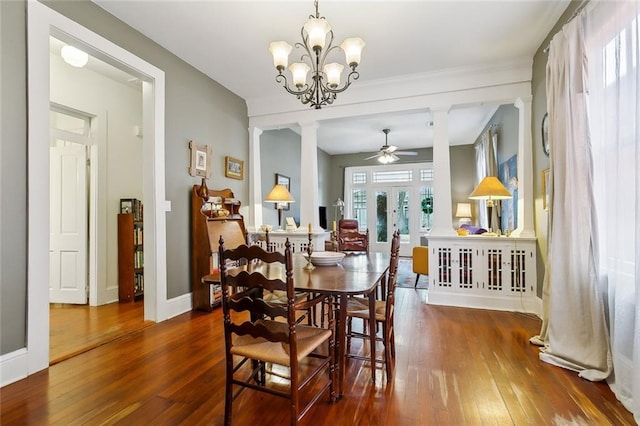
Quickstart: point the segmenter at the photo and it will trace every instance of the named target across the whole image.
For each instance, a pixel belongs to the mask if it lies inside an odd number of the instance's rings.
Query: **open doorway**
[[[28,148],[28,310],[27,349],[24,376],[46,368],[49,364],[49,240],[50,216],[41,212],[49,210],[50,185],[49,166],[49,144],[41,142],[49,140],[50,66],[50,36],[80,48],[91,55],[126,71],[142,81],[142,137],[141,145],[144,160],[141,168],[142,178],[142,199],[145,205],[146,233],[144,244],[145,252],[145,271],[147,282],[144,300],[144,320],[161,321],[167,318],[166,281],[166,233],[164,187],[164,73],[150,64],[38,2],[28,2],[28,75],[29,133]],[[106,240],[106,227],[100,225],[100,214],[109,215],[106,198],[95,200],[96,205],[90,205],[97,213],[98,221],[89,224],[89,233],[96,232],[97,237],[89,240],[91,245]],[[89,262],[90,276],[99,277],[106,276],[106,266],[96,260],[94,272]],[[106,167],[97,167],[97,173],[106,172]],[[103,126],[99,131],[107,132]]]

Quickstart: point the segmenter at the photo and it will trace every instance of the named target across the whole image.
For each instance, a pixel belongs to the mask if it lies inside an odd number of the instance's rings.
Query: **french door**
[[[431,227],[431,219],[433,207],[432,198],[432,166],[429,162],[380,166],[348,167],[345,172],[345,197],[346,217],[358,219],[360,231],[369,230],[370,250],[384,252],[390,250],[390,244],[393,232],[397,229],[400,233],[400,256],[411,256],[413,246],[420,245],[420,238],[427,235]]]
[[[369,214],[368,223],[375,224],[370,231],[370,248],[374,251],[389,251],[393,233],[397,230],[400,232],[400,256],[410,256],[413,245],[418,245],[412,241],[412,235],[419,235],[419,224],[412,217],[413,208],[411,203],[414,193],[413,187],[399,187],[388,186],[374,188],[371,192],[373,209],[368,210]]]

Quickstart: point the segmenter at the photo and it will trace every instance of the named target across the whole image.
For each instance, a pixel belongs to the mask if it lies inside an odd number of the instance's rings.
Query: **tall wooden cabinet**
[[[144,293],[144,265],[143,242],[143,221],[132,213],[125,213],[123,214],[118,214],[118,293],[120,302],[132,302],[142,297]]]
[[[197,194],[201,185],[194,185],[191,192],[191,230],[192,282],[193,310],[210,311],[220,303],[218,286],[202,283],[202,278],[215,272],[215,262],[212,258],[212,249],[217,248],[217,241],[210,245],[208,234],[222,235],[225,240],[231,239],[244,241],[246,232],[243,217],[239,214],[240,204],[235,198],[233,193],[230,189],[216,190],[208,190],[209,197],[220,197],[222,206],[230,213],[225,217],[209,218],[201,213],[201,209],[204,203],[203,199]],[[225,236],[231,232],[233,236]]]

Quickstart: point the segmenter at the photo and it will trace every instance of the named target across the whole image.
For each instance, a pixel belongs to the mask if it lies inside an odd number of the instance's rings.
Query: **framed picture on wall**
[[[243,179],[243,175],[244,161],[236,159],[232,157],[227,156],[225,159],[225,176],[230,178],[242,180]]]
[[[199,176],[207,178],[210,178],[210,169],[211,149],[206,145],[198,145],[191,141],[189,142],[190,156],[190,161],[189,174],[192,176]]]
[[[276,173],[275,178],[275,184],[280,184],[286,187],[289,192],[291,192],[290,183],[290,178],[284,175]],[[276,210],[280,206],[282,210],[289,211],[290,209],[290,203],[276,203],[275,206]]]

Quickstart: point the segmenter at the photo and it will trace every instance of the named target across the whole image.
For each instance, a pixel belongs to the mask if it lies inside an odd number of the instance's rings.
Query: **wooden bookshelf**
[[[144,263],[143,240],[143,222],[140,217],[133,213],[120,213],[118,217],[118,293],[120,302],[132,302],[141,298],[144,293]]]

